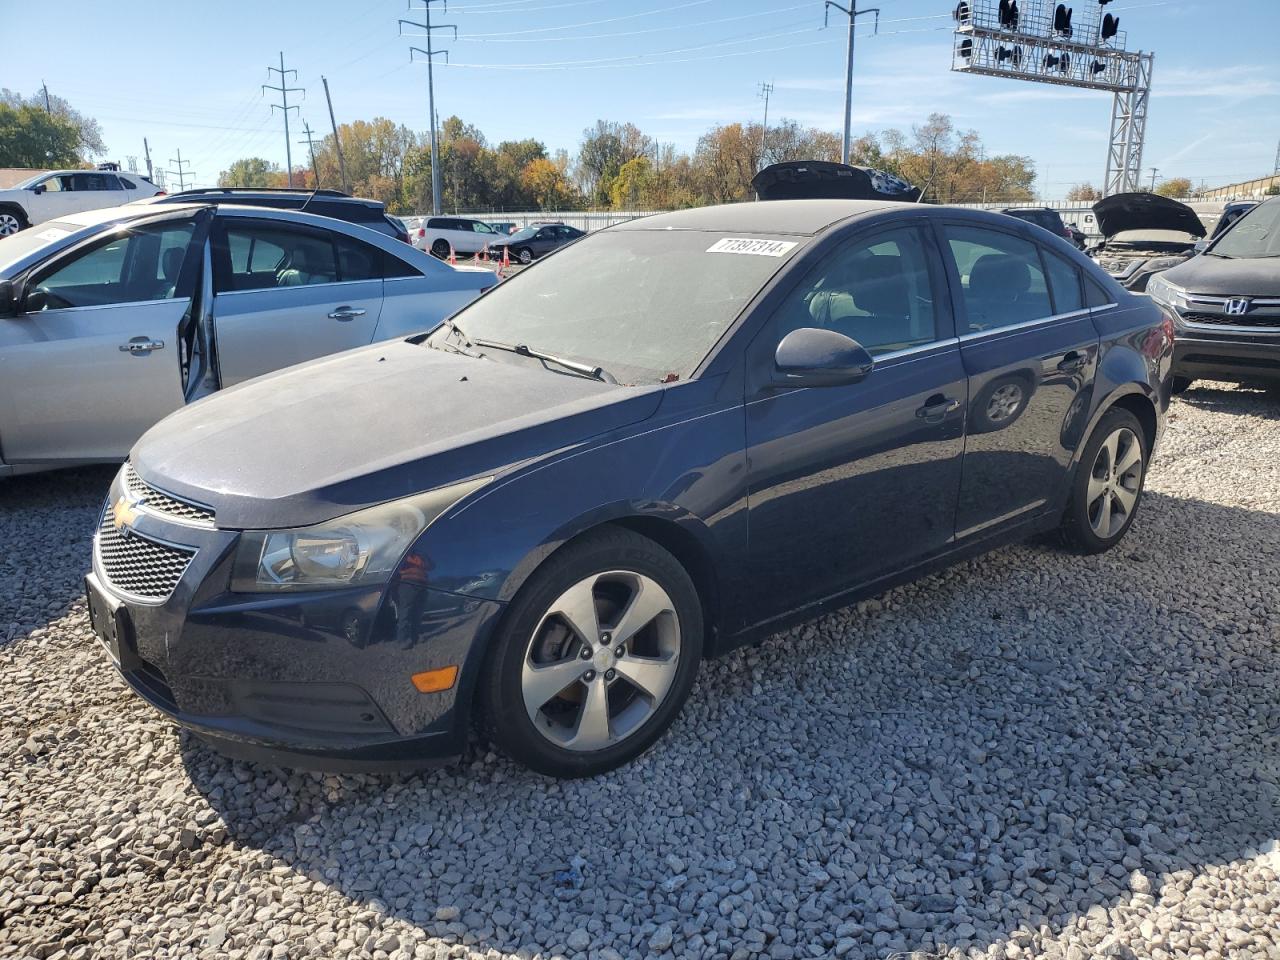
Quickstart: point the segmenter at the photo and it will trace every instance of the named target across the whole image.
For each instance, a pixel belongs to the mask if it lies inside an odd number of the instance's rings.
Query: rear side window
[[[331,237],[324,232],[236,218],[225,223],[225,239],[218,245],[225,248],[219,252],[220,269],[215,269],[215,287],[219,292],[313,285],[336,282],[338,275],[337,257]]]
[[[383,277],[388,279],[423,276],[421,272],[398,257],[382,251]]]
[[[1106,306],[1113,302],[1111,296],[1102,285],[1092,278],[1086,277],[1085,286],[1087,305],[1091,308]]]
[[[948,251],[959,275],[965,318],[959,329],[961,334],[975,334],[1048,317],[1053,313],[1046,280],[1037,247],[1030,242],[1008,234],[980,227],[944,225]]]
[[[137,189],[136,184],[124,177],[120,177],[119,180],[122,185],[125,189],[130,190]]]
[[[449,229],[449,222],[442,218],[431,218],[426,223],[426,228],[431,229]]]
[[[1081,275],[1077,267],[1055,254],[1041,247],[1041,251],[1047,269],[1055,314],[1063,314],[1083,309],[1084,303],[1081,288]]]
[[[338,257],[338,267],[339,279],[344,282],[357,280],[380,279],[382,275],[382,257],[383,251],[354,239],[341,235],[335,235]]]

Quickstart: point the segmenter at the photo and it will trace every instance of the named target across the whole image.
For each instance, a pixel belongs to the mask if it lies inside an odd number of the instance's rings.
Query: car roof
[[[639,218],[614,226],[612,230],[677,230],[815,235],[836,222],[906,205],[895,201],[859,200],[796,199],[788,200],[756,201],[689,209]]]

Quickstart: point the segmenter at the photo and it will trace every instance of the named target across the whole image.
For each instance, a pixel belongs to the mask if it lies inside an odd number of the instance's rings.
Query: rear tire
[[[19,207],[13,206],[0,207],[0,237],[10,236],[28,227],[29,222],[24,212]]]
[[[450,247],[448,242],[442,239],[438,239],[432,243],[430,250],[431,254],[441,260],[445,260],[449,257]]]
[[[1174,396],[1181,394],[1187,390],[1194,382],[1193,378],[1174,376],[1171,379],[1171,384],[1170,393]]]
[[[664,548],[637,533],[608,527],[565,546],[535,572],[510,605],[487,658],[479,686],[478,722],[482,733],[512,759],[540,773],[559,778],[593,777],[628,762],[649,748],[675,720],[693,684],[702,654],[703,626],[701,605],[695,586],[682,565]]]
[[[525,265],[529,265],[533,259],[533,254],[531,249],[527,247],[522,247],[517,252],[517,258],[520,264]]]
[[[1086,444],[1072,481],[1072,493],[1061,527],[1061,535],[1067,545],[1085,554],[1098,554],[1110,549],[1122,540],[1136,516],[1143,493],[1149,448],[1142,426],[1134,414],[1125,409],[1113,408],[1102,417]]]

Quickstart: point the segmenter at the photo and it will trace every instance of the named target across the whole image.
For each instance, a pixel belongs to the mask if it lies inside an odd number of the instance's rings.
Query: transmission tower
[[[849,160],[851,136],[852,86],[856,21],[859,16],[873,14],[875,18],[875,31],[878,35],[878,26],[879,8],[858,9],[856,0],[851,0],[848,9],[832,0],[824,0],[824,29],[827,25],[830,9],[833,7],[848,17],[847,53],[846,60],[846,84],[841,162],[847,164]]]
[[[431,24],[431,4],[437,2],[442,3],[442,8],[447,10],[447,0],[421,0],[424,17],[424,22],[400,19],[398,23],[402,37],[406,25],[424,30],[424,34],[408,36],[426,36],[426,49],[410,46],[410,62],[414,62],[414,53],[422,54],[426,60],[428,76],[428,104],[430,123],[430,140],[432,179],[432,213],[438,215],[441,211],[441,174],[438,157],[436,112],[434,102],[434,57],[441,54],[448,63],[448,51],[437,49],[433,46],[433,31],[437,29],[452,30],[455,41],[457,37],[457,26],[450,24]]]
[[[284,119],[284,127],[286,151],[287,181],[289,187],[293,187],[291,153],[291,144],[289,132],[288,118],[290,109],[296,110],[300,108],[288,105],[288,92],[301,92],[305,99],[305,89],[300,87],[288,87],[287,75],[292,74],[296,79],[297,75],[297,70],[285,70],[283,55],[281,51],[280,56],[280,68],[268,67],[268,74],[276,73],[280,74],[280,85],[276,86],[268,84],[262,85],[262,91],[271,90],[280,94],[282,103],[278,104],[273,102],[269,105],[273,109],[281,108]]]
[[[164,172],[177,177],[179,185],[179,192],[185,189],[187,178],[194,178],[195,174],[190,172],[185,171],[184,166],[190,166],[190,161],[184,161],[181,157],[180,147],[177,151],[177,158],[170,158],[169,162],[175,164],[177,168],[176,170],[168,170]]]
[[[956,23],[952,70],[962,72],[1110,92],[1113,96],[1112,120],[1103,193],[1108,195],[1139,190],[1154,54],[1126,51],[1126,33],[1119,30],[1119,17],[1102,12],[1109,0],[1088,1],[1077,23],[1072,7],[1049,0],[998,0],[962,0],[952,12]]]

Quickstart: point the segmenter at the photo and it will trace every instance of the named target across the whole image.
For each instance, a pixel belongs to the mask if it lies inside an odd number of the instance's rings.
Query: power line
[[[280,86],[275,86],[267,84],[261,86],[263,91],[270,89],[281,94],[282,104],[270,103],[272,110],[280,108],[284,117],[284,127],[286,151],[287,181],[289,187],[293,187],[291,155],[291,145],[288,124],[288,113],[290,109],[299,110],[297,106],[290,107],[288,103],[288,92],[301,92],[305,99],[305,89],[300,87],[288,87],[287,82],[287,75],[292,74],[297,78],[297,70],[285,70],[283,55],[281,51],[280,56],[280,68],[268,67],[268,75],[274,72],[280,74]]]
[[[567,24],[517,31],[506,31],[483,34],[469,34],[469,39],[473,38],[495,36],[506,36],[553,32],[559,30],[572,29],[605,24],[653,16],[691,7],[705,5],[713,0],[691,0],[691,1],[653,10],[596,20],[571,24]]]
[[[177,177],[179,182],[179,191],[185,190],[186,179],[190,177],[194,178],[195,174],[185,171],[184,166],[190,166],[190,161],[184,161],[181,157],[181,151],[178,147],[176,159],[171,157],[169,163],[176,164],[178,170],[167,170],[166,173]]]
[[[430,127],[430,152],[432,179],[432,214],[439,215],[441,211],[441,173],[439,161],[437,127],[437,116],[434,103],[434,57],[441,54],[448,64],[448,51],[433,48],[433,33],[435,29],[452,30],[456,40],[458,32],[456,26],[451,24],[431,24],[431,3],[436,2],[444,2],[444,0],[421,0],[423,5],[424,23],[402,19],[397,22],[402,35],[406,24],[423,30],[426,41],[426,50],[414,46],[410,47],[410,62],[414,62],[414,52],[423,54],[426,58],[428,77],[428,103]]]

